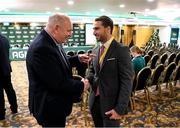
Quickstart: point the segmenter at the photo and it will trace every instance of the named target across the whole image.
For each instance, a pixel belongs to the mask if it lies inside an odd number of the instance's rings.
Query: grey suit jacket
[[[114,40],[113,40],[106,54],[102,65],[100,69],[98,62],[99,58],[98,59],[99,51],[99,46],[93,49],[93,53],[97,55],[96,56],[91,63],[89,72],[87,76],[91,84],[91,91],[89,99],[89,103],[90,109],[92,108],[94,101],[97,85],[99,85],[101,107],[101,109],[102,116],[105,116],[105,112],[106,112],[114,108],[116,112],[120,114],[126,114],[130,95],[131,95],[132,85],[132,81],[133,73],[131,60],[128,48],[123,46],[119,43]]]

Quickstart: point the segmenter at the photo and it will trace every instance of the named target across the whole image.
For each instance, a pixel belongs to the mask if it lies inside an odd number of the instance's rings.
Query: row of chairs
[[[31,44],[26,43],[24,44],[12,44],[9,46],[13,49],[20,49],[18,48],[28,49],[30,45]]]
[[[156,89],[158,89],[159,98],[162,99],[161,85],[162,83],[166,83],[166,87],[169,87],[170,89],[170,96],[173,97],[174,95],[174,90],[173,86],[177,86],[176,85],[177,81],[180,80],[180,62],[177,66],[175,62],[171,62],[166,68],[163,64],[159,64],[155,69],[151,69],[151,68],[147,66],[140,70],[136,77],[135,76],[132,94],[131,99],[131,108],[134,109],[135,109],[135,95],[137,90],[144,90],[146,99],[149,107],[150,106],[151,108],[151,98],[149,88],[150,87],[154,85],[156,85]],[[174,85],[173,84],[174,82]]]
[[[161,55],[166,52],[173,53],[173,52],[176,53],[180,52],[180,46],[176,45],[178,44],[169,43],[167,48],[166,46],[162,47],[162,45],[158,45],[153,47],[144,53],[146,54],[150,52],[156,53],[160,55]]]
[[[177,55],[174,53],[173,53],[168,56],[167,52],[166,54],[165,52],[164,54],[160,56],[157,54],[152,55],[152,57],[149,55],[145,55],[144,57],[146,64],[146,65],[150,66],[151,69],[154,69],[158,63],[159,64],[168,65],[172,62],[175,62],[178,66],[178,64],[180,61],[180,51]]]
[[[72,50],[66,52],[67,56],[73,56],[77,54],[91,53],[93,51],[90,49],[86,51],[84,50],[79,50],[76,52]]]
[[[85,77],[86,72],[88,67],[88,64],[82,63],[82,65],[81,66],[73,67],[73,74],[79,75],[83,77]],[[90,49],[85,52],[84,50],[81,50],[77,51],[77,53],[74,51],[67,51],[67,54],[66,52],[67,56],[73,56],[77,54],[81,54],[88,53],[88,54],[92,52],[92,50]]]

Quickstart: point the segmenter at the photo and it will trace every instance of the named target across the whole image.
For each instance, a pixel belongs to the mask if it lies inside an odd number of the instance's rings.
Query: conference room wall
[[[149,39],[153,33],[154,32],[154,28],[150,26],[136,26],[135,25],[134,30],[136,30],[136,45],[139,47],[144,47],[149,40]]]
[[[122,25],[122,30],[124,30],[124,35],[122,35],[123,43],[124,45],[129,46],[130,42],[131,44],[132,38],[133,40],[134,44],[138,46],[139,47],[144,47],[149,40],[150,36],[153,34],[154,28],[155,27],[147,26],[131,25],[124,25],[123,27]],[[133,36],[133,31],[135,31],[134,35]]]

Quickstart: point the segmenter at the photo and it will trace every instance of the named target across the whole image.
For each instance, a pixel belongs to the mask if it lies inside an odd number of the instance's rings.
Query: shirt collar
[[[107,48],[109,47],[111,43],[114,38],[112,36],[109,40],[104,43],[105,44],[100,43],[100,48],[103,44],[104,45],[106,49]]]
[[[62,44],[59,44],[57,40],[49,33],[48,33],[49,32],[45,30],[50,37],[51,37],[56,45],[57,46],[59,47],[60,45],[62,48]]]

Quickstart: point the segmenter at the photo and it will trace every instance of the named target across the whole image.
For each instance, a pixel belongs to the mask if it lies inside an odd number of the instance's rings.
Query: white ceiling
[[[69,15],[85,15],[94,16],[101,15],[105,14],[110,16],[121,17],[127,18],[137,16],[135,17],[146,18],[151,17],[156,19],[161,18],[159,19],[172,20],[180,20],[180,0],[154,0],[153,2],[149,2],[146,0],[72,0],[74,1],[74,5],[68,5],[67,2],[69,0],[0,0],[0,15],[7,13],[35,13],[33,14],[39,13],[43,14],[50,13],[58,12],[65,13]],[[124,4],[126,6],[123,8],[119,8],[120,4]],[[106,11],[102,12],[101,13],[100,9],[104,9]],[[145,11],[145,9],[149,9],[149,11]],[[59,7],[59,10],[54,9]],[[131,15],[130,12],[134,12]],[[135,16],[134,14],[135,11]]]

